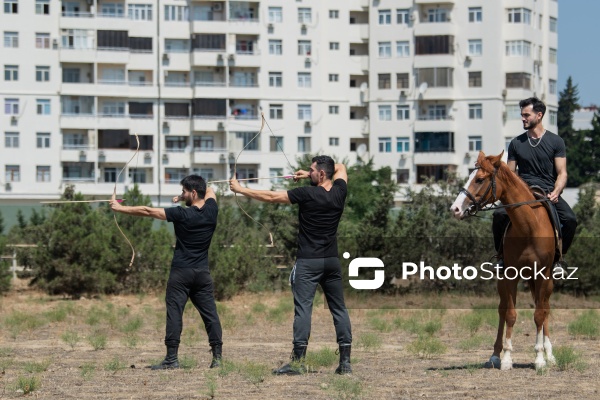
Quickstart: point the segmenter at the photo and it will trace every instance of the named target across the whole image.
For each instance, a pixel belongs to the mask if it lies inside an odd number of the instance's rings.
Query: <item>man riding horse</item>
[[[562,234],[562,255],[566,254],[572,242],[577,225],[576,216],[565,200],[560,196],[567,182],[566,152],[564,140],[557,135],[544,129],[542,122],[546,109],[545,104],[537,98],[533,97],[520,101],[521,115],[523,126],[527,131],[513,139],[509,144],[507,163],[509,168],[515,173],[518,167],[518,175],[530,186],[537,186],[544,190],[556,209],[560,222]],[[502,255],[502,242],[503,236],[510,221],[505,208],[498,208],[493,215],[493,227],[494,242],[499,259],[499,264],[503,264]],[[561,265],[566,268],[566,263],[562,260]]]

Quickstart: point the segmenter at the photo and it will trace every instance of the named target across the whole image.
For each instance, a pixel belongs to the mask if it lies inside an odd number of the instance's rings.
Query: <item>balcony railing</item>
[[[225,115],[193,115],[193,118],[196,119],[212,120],[219,119],[224,119],[228,117]]]
[[[214,87],[221,87],[226,86],[226,82],[224,81],[218,80],[215,80],[211,81],[194,81],[193,85],[195,86]]]
[[[96,115],[100,118],[124,118],[128,117],[128,115],[124,113],[99,113]]]
[[[79,112],[81,113],[69,112],[62,112],[61,115],[61,117],[94,117],[96,116],[95,113],[89,112],[91,113],[87,113]]]
[[[418,120],[423,121],[445,120],[454,120],[453,116],[449,115],[443,116],[435,116],[423,115],[419,115],[417,118]]]
[[[258,119],[258,114],[253,114],[255,113],[249,114],[251,113],[248,113],[244,114],[237,114],[239,115],[231,114],[231,115],[234,119],[239,120],[251,120]]]
[[[88,144],[63,144],[62,147],[63,150],[88,150],[92,147]]]
[[[190,87],[190,82],[174,82],[167,81],[163,84],[166,86],[171,87]]]
[[[152,119],[154,118],[153,114],[129,114],[129,118],[136,119]]]
[[[75,177],[63,176],[62,179],[63,182],[95,182],[95,178],[93,176],[83,177]]]
[[[258,83],[256,82],[230,82],[229,86],[232,87],[258,87]]]
[[[128,85],[131,86],[153,86],[153,82],[149,81],[128,81]]]
[[[185,147],[181,148],[171,148],[167,147],[166,150],[167,153],[184,153],[185,151]]]
[[[193,150],[195,152],[226,152],[227,150],[227,148],[207,147],[194,147]]]
[[[114,85],[126,85],[129,83],[125,80],[119,80],[103,79],[99,79],[98,82],[99,84]]]
[[[81,12],[67,11],[63,11],[62,14],[63,17],[78,18],[93,18],[95,14],[88,12]]]

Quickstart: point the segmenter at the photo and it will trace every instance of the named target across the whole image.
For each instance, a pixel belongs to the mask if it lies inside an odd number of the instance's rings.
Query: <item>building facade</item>
[[[557,29],[558,7],[557,0],[289,0],[243,1],[149,0],[3,0],[0,25],[2,31],[0,97],[3,108],[0,118],[0,169],[0,204],[58,199],[68,183],[87,196],[110,196],[116,183],[119,194],[135,183],[159,205],[167,205],[180,188],[179,179],[194,171],[211,181],[229,178],[237,158],[237,178],[274,177],[289,174],[296,158],[308,153],[329,154],[352,163],[373,158],[376,167],[390,166],[398,184],[419,185],[425,177],[443,178],[449,170],[466,176],[480,150],[494,155],[505,149],[508,141],[522,132],[518,101],[536,94],[549,107],[543,124],[556,133],[557,93]],[[282,178],[249,183],[267,189]],[[254,141],[261,125],[261,112],[269,124]]]

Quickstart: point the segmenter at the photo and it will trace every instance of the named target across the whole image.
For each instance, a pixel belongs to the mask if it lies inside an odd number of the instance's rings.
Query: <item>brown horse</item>
[[[498,308],[499,322],[493,354],[486,366],[507,370],[512,368],[512,334],[517,315],[516,308],[517,285],[520,278],[527,280],[535,303],[534,319],[537,330],[535,349],[536,353],[535,365],[536,369],[545,367],[544,350],[549,363],[555,363],[549,336],[548,319],[550,308],[549,299],[553,291],[552,268],[556,246],[554,231],[546,210],[541,202],[537,202],[531,190],[501,159],[503,152],[496,156],[486,156],[480,151],[475,169],[471,174],[468,181],[451,207],[455,217],[461,219],[499,201],[506,207],[511,223],[505,234],[503,250],[504,268],[495,270],[500,277],[497,282],[497,288],[500,299]],[[506,335],[504,346],[502,342],[505,323]],[[505,354],[500,362],[500,354],[503,349]]]

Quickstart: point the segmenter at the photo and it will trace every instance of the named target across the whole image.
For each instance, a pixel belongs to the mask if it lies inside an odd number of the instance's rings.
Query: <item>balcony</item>
[[[218,66],[223,67],[225,63],[226,56],[224,54],[226,49],[196,49],[192,52],[191,63],[194,66]]]
[[[63,45],[58,53],[59,55],[59,61],[62,63],[92,63],[96,62],[96,50],[93,48],[86,48],[64,47]]]
[[[458,26],[450,21],[444,22],[438,22],[434,23],[432,22],[422,21],[422,23],[414,24],[414,35],[417,36],[445,36],[443,35],[455,36],[457,32]]]
[[[96,60],[98,63],[115,64],[125,64],[129,63],[130,55],[130,49],[123,47],[98,47],[96,54]]]
[[[368,71],[369,71],[369,55],[354,55],[349,57],[350,61],[346,64],[349,68],[349,73],[352,75],[360,75]]]
[[[60,129],[82,129],[86,130],[95,128],[96,119],[96,115],[92,113],[87,114],[79,113],[62,113],[60,119]]]
[[[223,164],[227,163],[228,151],[226,148],[216,148],[194,148],[193,152],[192,163],[199,164]]]
[[[417,119],[414,124],[414,130],[417,131],[429,132],[446,131],[456,131],[456,124],[453,117],[451,115],[445,116],[436,117],[424,115],[420,115]]]
[[[100,113],[96,116],[98,117],[97,124],[97,129],[129,129],[129,116],[126,114],[106,114]]]
[[[120,169],[130,160],[135,153],[135,149],[116,149],[110,148],[106,149],[98,148],[98,163],[123,164],[118,168]]]
[[[206,132],[221,131],[225,131],[225,126],[226,116],[209,116],[193,115],[193,130],[196,131]]]
[[[165,116],[161,127],[163,133],[169,133],[184,135],[189,135],[189,132],[191,132],[191,122],[190,117],[172,116]]]
[[[415,4],[433,5],[446,4],[455,4],[456,0],[414,0]]]

